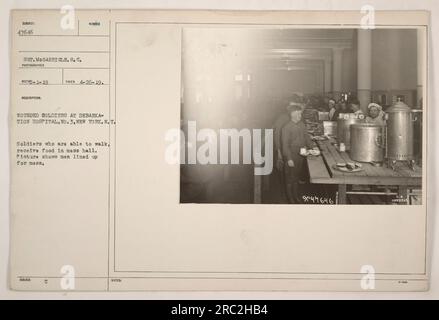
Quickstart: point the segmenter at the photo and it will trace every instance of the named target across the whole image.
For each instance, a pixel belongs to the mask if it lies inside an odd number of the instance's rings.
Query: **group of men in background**
[[[325,105],[324,97],[311,97],[305,98],[299,95],[294,95],[286,105],[286,110],[277,117],[273,125],[274,135],[274,144],[276,161],[276,165],[281,183],[284,189],[289,203],[302,203],[299,193],[299,185],[303,183],[305,159],[301,153],[301,149],[317,148],[308,133],[307,127],[302,119],[304,111],[311,110],[324,111],[328,112],[329,120],[333,121],[337,121],[341,114],[352,113],[366,120],[364,122],[385,125],[385,115],[381,106],[375,103],[370,103],[367,108],[367,112],[365,115],[360,106],[360,102],[355,98],[340,101],[330,98]]]

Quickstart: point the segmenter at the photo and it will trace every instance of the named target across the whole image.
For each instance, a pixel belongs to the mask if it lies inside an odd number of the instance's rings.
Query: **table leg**
[[[401,201],[401,203],[399,204],[403,205],[408,204],[408,190],[407,186],[399,186],[398,191],[399,196],[401,200],[403,200],[405,201]]]
[[[262,188],[263,192],[267,192],[270,188],[270,181],[271,175],[264,175],[262,179]]]
[[[346,184],[339,184],[338,187],[338,204],[346,204]]]
[[[259,204],[262,203],[262,176],[260,175],[254,175],[254,202],[255,204]]]

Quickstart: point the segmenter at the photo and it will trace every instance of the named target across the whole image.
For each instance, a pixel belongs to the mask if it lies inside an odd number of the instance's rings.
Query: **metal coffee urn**
[[[393,169],[398,161],[404,161],[414,170],[414,150],[413,146],[414,132],[414,116],[409,107],[402,101],[398,100],[395,104],[386,110],[387,116],[386,152],[386,157],[388,161],[388,165]]]

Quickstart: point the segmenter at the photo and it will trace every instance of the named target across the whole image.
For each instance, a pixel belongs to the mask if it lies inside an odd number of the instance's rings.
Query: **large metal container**
[[[416,109],[412,110],[413,115],[414,127],[414,157],[418,164],[421,165],[422,163],[422,154],[423,140],[422,138],[423,134],[422,125],[423,121],[422,110],[420,109]]]
[[[324,135],[328,135],[335,136],[337,135],[337,122],[335,121],[323,121],[323,125]]]
[[[385,140],[385,126],[381,125],[366,123],[361,123],[359,124],[354,124],[350,126],[350,139],[351,143],[350,154],[351,159],[361,162],[384,162]]]
[[[331,120],[329,118],[329,112],[320,112],[319,110],[318,115],[318,120],[321,121],[327,121]]]
[[[337,120],[337,133],[338,131],[337,137],[338,143],[344,143],[346,147],[346,151],[350,149],[351,142],[350,135],[350,126],[354,124],[363,123],[364,123],[365,120],[353,116],[353,114],[340,114],[340,118],[338,119]]]
[[[389,160],[398,161],[406,161],[414,159],[414,124],[415,118],[409,107],[401,101],[399,101],[386,110],[387,116],[387,132],[386,139],[387,141],[386,156]]]

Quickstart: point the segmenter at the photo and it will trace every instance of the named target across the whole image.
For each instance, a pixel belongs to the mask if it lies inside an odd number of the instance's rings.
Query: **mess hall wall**
[[[337,95],[341,92],[350,92],[354,95],[363,93],[366,97],[363,109],[371,100],[387,106],[393,104],[399,96],[411,107],[419,105],[419,98],[416,93],[418,83],[417,64],[417,31],[408,29],[376,29],[372,30],[354,30],[348,44],[341,48],[318,48],[322,52],[329,52],[328,62],[305,56],[296,60],[292,68],[279,68],[282,57],[275,59],[258,58],[262,51],[258,46],[261,41],[254,32],[248,34],[244,31],[229,30],[223,31],[191,30],[183,40],[185,46],[183,56],[183,99],[184,104],[183,117],[201,120],[206,118],[206,126],[226,124],[235,116],[241,117],[244,112],[246,118],[254,120],[252,125],[264,125],[264,121],[271,120],[271,115],[282,107],[293,93],[298,92],[305,94]],[[293,39],[288,45],[291,50],[298,46]]]
[[[401,95],[406,97],[406,103],[412,107],[418,105],[416,94],[417,82],[417,31],[408,29],[376,29],[372,31],[372,82],[373,100],[380,103],[378,96],[381,94],[387,94],[387,101],[386,105],[392,105],[396,96]]]

